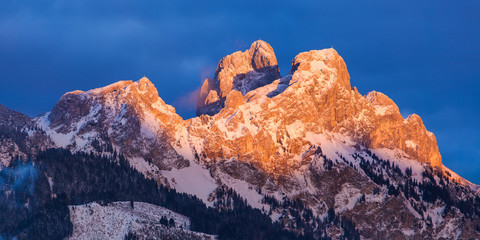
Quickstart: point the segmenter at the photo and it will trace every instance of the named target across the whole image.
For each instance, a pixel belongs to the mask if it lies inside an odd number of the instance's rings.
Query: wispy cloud
[[[192,117],[195,115],[193,114],[196,109],[196,105],[199,95],[200,91],[200,87],[184,95],[177,98],[172,104],[176,109],[178,113],[185,115],[187,115],[187,117]]]

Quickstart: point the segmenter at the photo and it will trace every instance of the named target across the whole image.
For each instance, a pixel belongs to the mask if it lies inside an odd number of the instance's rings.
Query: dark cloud
[[[480,99],[476,92],[480,87],[480,29],[477,25],[480,21],[480,1],[468,0],[452,3],[448,1],[324,1],[238,1],[234,3],[213,1],[138,1],[116,0],[96,1],[92,0],[74,1],[60,0],[40,1],[3,0],[0,6],[0,103],[33,116],[50,109],[64,92],[79,89],[85,90],[105,85],[121,79],[138,79],[145,75],[151,79],[157,87],[160,95],[167,103],[173,104],[184,118],[193,117],[193,94],[205,77],[212,75],[220,58],[234,51],[247,49],[252,41],[260,38],[270,43],[275,49],[282,74],[289,72],[291,61],[299,52],[333,46],[345,59],[354,85],[364,94],[373,89],[386,93],[397,103],[404,114],[416,113],[422,116],[427,128],[436,134],[445,163],[461,175],[471,176],[472,181],[480,183],[480,170],[466,166],[480,166],[478,147],[480,132]]]

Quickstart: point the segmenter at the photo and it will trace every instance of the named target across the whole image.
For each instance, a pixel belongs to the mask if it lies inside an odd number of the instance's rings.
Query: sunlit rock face
[[[214,79],[207,78],[204,82],[201,89],[199,99],[197,105],[197,115],[205,114],[212,115],[216,114],[219,110],[223,108],[226,97],[232,90],[236,90],[244,94],[259,87],[269,84],[274,80],[279,78],[280,74],[276,57],[272,47],[264,41],[258,40],[252,44],[250,48],[244,52],[236,52],[221,59],[217,67]]]
[[[37,123],[45,129],[57,146],[65,147],[75,151],[104,151],[108,147],[111,152],[113,148],[129,157],[141,157],[154,163],[161,169],[168,169],[173,166],[178,168],[189,164],[174,149],[172,145],[175,141],[174,137],[177,130],[183,126],[183,119],[175,113],[175,109],[171,106],[166,104],[158,95],[157,90],[148,78],[145,77],[135,82],[131,81],[121,81],[110,85],[85,92],[81,91],[75,91],[64,94],[51,111],[36,119]]]
[[[414,114],[404,119],[394,101],[382,93],[373,91],[363,96],[351,85],[346,63],[334,49],[314,50],[298,54],[293,60],[290,72],[281,78],[272,47],[263,41],[256,41],[248,51],[234,53],[221,60],[214,78],[204,80],[198,104],[200,116],[184,121],[172,107],[162,100],[152,82],[145,77],[137,81],[121,81],[98,89],[70,92],[61,97],[51,111],[34,119],[0,106],[0,125],[12,126],[0,140],[0,167],[7,165],[12,153],[25,157],[48,147],[60,147],[103,155],[114,154],[113,150],[126,156],[130,164],[146,176],[178,191],[196,195],[207,204],[212,204],[217,195],[215,191],[226,186],[235,190],[253,207],[264,210],[272,207],[263,201],[264,194],[283,200],[298,200],[311,209],[315,218],[324,219],[330,208],[339,216],[351,218],[365,239],[408,239],[415,235],[425,239],[451,238],[478,239],[478,216],[470,217],[471,206],[478,206],[480,188],[457,175],[443,165],[434,134],[427,131],[420,117]],[[268,213],[272,220],[292,227],[299,220],[292,216],[292,206],[281,204]],[[26,130],[21,139],[9,136],[18,128]],[[328,233],[339,238],[341,233],[332,224]],[[434,185],[445,190],[435,195],[431,190]]]
[[[384,94],[376,92],[371,92],[365,97],[373,106],[375,112],[374,129],[370,134],[369,143],[370,148],[395,148],[403,150],[413,158],[423,162],[427,162],[434,166],[442,166],[441,158],[435,137],[432,133],[427,131],[420,116],[413,114],[403,119],[395,103]]]
[[[254,164],[267,172],[280,176],[288,175],[306,163],[309,152],[316,144],[319,136],[333,137],[337,135],[347,139],[343,144],[358,148],[378,149],[383,148],[400,150],[415,160],[438,167],[443,166],[434,135],[427,131],[419,116],[413,115],[404,119],[395,103],[383,93],[371,92],[363,97],[350,83],[350,77],[344,60],[334,49],[314,50],[298,54],[292,62],[291,70],[286,76],[280,77],[276,58],[272,47],[263,41],[255,41],[246,52],[236,52],[223,58],[219,64],[214,78],[205,80],[202,87],[197,110],[201,116],[185,121],[175,113],[175,109],[160,98],[156,89],[146,77],[136,82],[123,81],[101,88],[88,91],[76,91],[64,94],[51,112],[36,120],[54,133],[57,145],[77,150],[91,150],[91,143],[95,138],[114,145],[130,157],[140,157],[151,159],[162,169],[187,165],[178,149],[186,149],[206,162],[228,159],[234,159]]]
[[[238,100],[241,95],[236,91],[234,101],[228,100],[235,89],[228,81],[215,90],[205,91],[216,84],[215,80],[207,79],[202,88],[202,95],[208,94],[205,99],[218,100],[224,98],[230,103],[223,103],[218,113],[209,118],[191,119],[190,137],[198,143],[195,149],[208,159],[237,159],[257,164],[267,171],[277,174],[286,174],[302,165],[302,156],[315,143],[312,139],[316,135],[337,133],[350,138],[356,146],[374,149],[383,148],[402,150],[413,159],[439,167],[443,166],[434,135],[427,131],[420,118],[416,115],[403,119],[396,104],[384,94],[374,91],[364,96],[350,86],[350,78],[345,62],[334,49],[325,49],[319,51],[315,50],[298,54],[293,61],[291,70],[288,75],[263,86],[241,90],[244,100]],[[227,62],[236,62],[231,59],[240,59],[246,54],[237,52],[222,59],[215,79],[220,80],[231,79],[234,74],[225,67]],[[243,64],[236,65],[232,63],[227,66],[248,66]],[[254,43],[246,53],[251,51],[257,43]]]

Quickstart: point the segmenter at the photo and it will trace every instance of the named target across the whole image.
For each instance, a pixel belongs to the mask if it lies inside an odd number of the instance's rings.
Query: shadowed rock
[[[207,78],[204,82],[202,86],[197,104],[197,115],[206,114],[213,115],[219,112],[223,108],[227,96],[232,90],[236,90],[240,92],[244,95],[248,92],[271,83],[276,79],[280,78],[280,74],[276,57],[272,47],[264,41],[258,40],[252,44],[250,48],[244,52],[238,51],[221,59],[217,67],[214,79]]]

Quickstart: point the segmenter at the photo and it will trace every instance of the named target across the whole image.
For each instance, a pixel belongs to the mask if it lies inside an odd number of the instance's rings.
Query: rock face
[[[373,105],[377,123],[375,128],[370,134],[369,147],[374,148],[396,148],[402,150],[414,158],[424,162],[429,162],[432,166],[441,167],[442,165],[441,157],[434,134],[427,131],[420,116],[413,114],[403,119],[397,107],[394,102],[382,93],[374,92],[370,92],[365,98]]]
[[[285,77],[280,77],[276,57],[270,45],[260,40],[253,43],[248,51],[230,54],[220,60],[214,79],[205,79],[196,109],[199,114],[213,115],[199,117],[185,121],[175,113],[175,109],[162,100],[154,86],[146,77],[136,82],[122,81],[105,87],[84,92],[76,91],[64,94],[51,112],[36,120],[42,127],[52,132],[57,145],[90,152],[93,139],[115,147],[130,157],[136,156],[154,160],[161,169],[187,164],[174,148],[191,149],[206,161],[234,159],[252,163],[264,170],[281,176],[292,172],[302,166],[298,158],[315,144],[315,136],[339,134],[347,138],[358,148],[400,150],[411,158],[435,167],[442,167],[441,157],[433,134],[427,131],[421,119],[416,115],[403,119],[398,108],[390,98],[379,92],[371,92],[364,97],[350,85],[350,77],[344,60],[334,49],[314,50],[298,54],[293,60],[290,72]]]
[[[32,120],[27,116],[19,112],[14,111],[0,104],[0,125],[3,125],[13,127],[21,127],[32,124]]]
[[[328,221],[316,236],[332,236],[340,239],[347,218],[353,221],[364,239],[412,239],[450,238],[479,239],[480,187],[470,183],[443,166],[435,136],[426,129],[420,117],[414,114],[404,119],[394,101],[382,93],[373,91],[363,96],[350,83],[350,77],[344,60],[334,49],[314,50],[298,54],[294,59],[289,73],[281,78],[273,50],[269,44],[257,40],[247,51],[234,53],[221,59],[213,79],[206,79],[202,86],[197,108],[198,117],[184,120],[158,96],[157,90],[146,77],[136,81],[121,81],[102,88],[66,93],[50,111],[34,120],[0,106],[0,125],[13,125],[18,122],[20,128],[37,128],[51,146],[67,148],[71,150],[108,154],[121,153],[142,173],[181,192],[193,194],[206,203],[220,208],[231,200],[219,199],[225,187],[231,187],[257,209],[264,209],[266,214],[286,228],[298,232],[309,230],[303,225],[318,226]],[[0,158],[5,159],[5,153],[20,148],[13,137],[4,137],[0,143]],[[305,209],[297,210],[293,201],[298,201],[305,205]]]
[[[153,163],[161,169],[169,169],[173,166],[180,168],[189,164],[175,151],[172,145],[177,128],[183,126],[183,119],[175,113],[175,109],[171,106],[166,104],[158,95],[157,90],[147,77],[145,77],[136,82],[128,81],[121,81],[102,88],[94,89],[86,92],[80,91],[69,92],[63,95],[51,111],[36,119],[37,124],[47,131],[57,146],[66,147],[75,151],[104,151],[104,150],[121,152],[130,158],[139,157]]]
[[[9,109],[2,105],[0,105],[0,168],[3,166],[8,166],[13,158],[19,157],[23,159],[32,158],[40,151],[53,146],[53,144],[43,130],[38,128],[34,123],[33,119],[21,113]]]
[[[236,90],[244,94],[259,87],[269,84],[274,80],[279,78],[280,74],[276,57],[272,48],[268,43],[258,40],[251,45],[250,49],[243,52],[238,51],[221,59],[217,67],[214,79],[207,78],[204,82],[201,89],[197,106],[197,115],[205,114],[209,115],[213,115],[223,108],[225,100],[231,90]]]
[[[357,145],[373,149],[384,148],[401,150],[422,163],[428,163],[436,167],[442,167],[441,158],[434,135],[427,131],[420,118],[416,115],[403,119],[396,104],[382,93],[372,92],[365,97],[360,95],[356,88],[351,88],[349,75],[344,61],[333,48],[324,50],[304,52],[297,55],[293,61],[290,73],[286,76],[260,88],[256,88],[244,94],[243,101],[236,100],[233,108],[228,104],[206,124],[201,121],[192,120],[192,126],[189,132],[194,138],[203,138],[203,145],[197,146],[207,158],[228,159],[235,158],[243,161],[252,162],[264,169],[283,175],[299,167],[299,163],[292,159],[303,153],[315,143],[308,136],[335,133],[350,137]],[[241,98],[239,94],[229,88],[230,94],[235,93],[236,98]]]

